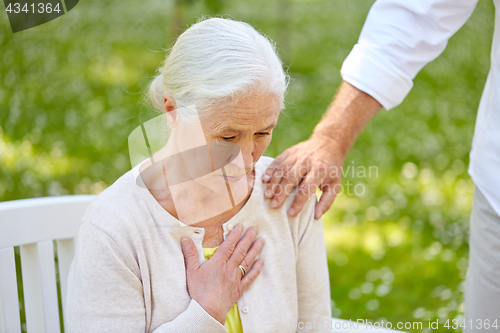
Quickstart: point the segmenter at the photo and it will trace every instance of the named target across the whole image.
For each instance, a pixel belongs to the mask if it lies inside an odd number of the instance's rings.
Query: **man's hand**
[[[315,209],[315,218],[318,219],[330,208],[339,190],[340,185],[343,156],[341,151],[335,149],[333,144],[329,138],[323,137],[312,137],[308,140],[300,143],[284,151],[281,155],[276,158],[266,171],[263,180],[267,183],[265,194],[266,198],[273,198],[271,204],[272,208],[280,207],[286,199],[295,186],[300,185],[296,197],[289,210],[289,215],[294,216],[299,213],[311,195],[315,193],[318,188],[323,192],[320,200]]]
[[[374,98],[346,82],[343,82],[339,89],[338,93],[322,120],[316,127],[313,134],[309,140],[302,142],[286,150],[269,166],[263,177],[263,181],[268,183],[266,188],[265,197],[272,198],[271,209],[280,207],[295,186],[299,185],[299,190],[288,212],[289,215],[294,216],[300,212],[310,195],[314,194],[318,187],[323,192],[315,211],[315,219],[320,218],[331,206],[340,188],[343,160],[359,133],[366,124],[382,107]]]

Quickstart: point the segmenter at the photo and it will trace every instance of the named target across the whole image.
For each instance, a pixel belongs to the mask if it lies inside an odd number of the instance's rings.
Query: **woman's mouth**
[[[233,176],[225,175],[220,175],[224,180],[225,182],[230,183],[234,183],[239,181],[246,175],[231,175]]]

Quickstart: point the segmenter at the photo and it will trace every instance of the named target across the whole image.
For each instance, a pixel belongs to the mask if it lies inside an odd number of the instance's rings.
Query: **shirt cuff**
[[[341,75],[343,80],[347,82],[376,99],[386,110],[391,109],[400,104],[411,90],[413,86],[412,78],[408,77],[405,73],[374,48],[364,44],[356,44],[344,62],[341,69]]]

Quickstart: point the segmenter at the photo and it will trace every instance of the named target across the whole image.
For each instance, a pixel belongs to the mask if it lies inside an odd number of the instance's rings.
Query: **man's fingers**
[[[279,208],[285,201],[287,197],[297,185],[301,182],[302,178],[306,175],[308,171],[306,166],[300,165],[296,165],[287,172],[281,181],[273,191],[274,195],[271,202],[270,207],[273,208]]]
[[[243,277],[241,281],[243,291],[245,291],[252,283],[259,274],[260,274],[263,263],[263,259],[257,259],[253,264],[251,268]]]
[[[268,167],[265,172],[263,176],[263,182],[267,183],[268,182],[270,181],[274,173],[276,168],[279,164],[279,163],[276,158]]]
[[[296,195],[292,204],[288,212],[289,216],[296,216],[302,209],[308,200],[311,195],[315,193],[317,189],[322,183],[324,179],[319,175],[318,175],[313,172],[310,172],[300,185]]]
[[[265,195],[266,198],[272,198],[276,192],[277,189],[290,168],[292,167],[293,163],[290,163],[293,161],[284,161],[284,162],[279,165],[280,166],[275,167],[272,177],[266,186]]]
[[[265,172],[263,176],[263,182],[267,182],[266,183],[270,181],[276,169],[281,163],[281,162],[285,160],[288,155],[288,151],[286,149],[282,154],[277,157],[274,160],[268,167]]]
[[[197,249],[196,248],[192,240],[188,237],[184,237],[181,241],[182,251],[184,256],[186,269],[187,272],[192,272],[199,268],[198,257]]]
[[[272,198],[275,193],[276,190],[279,186],[286,172],[286,168],[282,166],[278,166],[280,167],[275,168],[275,172],[274,172],[272,177],[268,184],[266,185],[265,196],[267,199]]]
[[[290,170],[294,166],[296,162],[296,158],[290,158],[288,159],[282,159],[280,164],[274,167],[274,171],[272,177],[266,186],[265,195],[266,198],[271,198],[275,195],[276,191],[279,187],[281,181],[287,175]]]
[[[235,249],[241,237],[243,231],[243,227],[240,223],[234,226],[234,227],[215,253],[213,257],[218,257],[224,261],[227,262],[231,256]]]
[[[318,219],[330,208],[334,201],[338,193],[338,187],[336,186],[338,183],[337,181],[333,186],[329,184],[324,186],[322,190],[323,190],[323,192],[319,201],[315,208],[315,219]]]

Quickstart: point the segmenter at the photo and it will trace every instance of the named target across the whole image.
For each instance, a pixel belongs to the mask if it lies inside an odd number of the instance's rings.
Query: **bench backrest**
[[[91,201],[96,197],[93,195],[70,195],[0,202],[0,333],[21,333],[20,304],[24,304],[24,311],[26,319],[26,332],[31,333],[39,332],[50,333],[60,333],[60,312],[64,313],[66,300],[67,279],[70,265],[74,255],[74,241],[82,218]],[[16,272],[15,247],[19,249],[21,263]],[[22,299],[18,293],[18,272],[22,275]],[[57,279],[60,285],[60,297],[62,305],[58,301]]]

